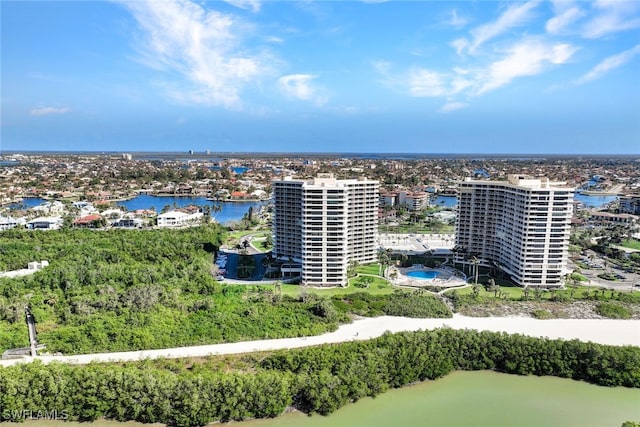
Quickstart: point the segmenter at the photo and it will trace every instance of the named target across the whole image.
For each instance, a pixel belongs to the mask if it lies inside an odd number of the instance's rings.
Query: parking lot
[[[640,291],[640,275],[631,271],[627,271],[611,263],[594,252],[590,252],[579,259],[579,264],[573,261],[569,260],[568,267],[572,272],[578,269],[580,273],[588,279],[590,283],[580,283],[590,286],[605,287],[609,289],[624,290],[635,290]],[[597,276],[606,272],[612,274],[616,280],[608,280]]]
[[[379,236],[379,242],[381,247],[396,252],[401,252],[415,254],[421,254],[430,251],[448,251],[453,248],[455,239],[453,234],[403,234],[381,233]]]

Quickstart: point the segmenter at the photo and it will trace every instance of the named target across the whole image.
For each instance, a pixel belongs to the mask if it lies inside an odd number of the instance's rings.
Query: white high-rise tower
[[[378,205],[379,183],[365,178],[342,180],[336,180],[332,174],[319,174],[316,178],[308,180],[295,180],[290,177],[272,181],[274,200],[274,212],[272,224],[274,245],[273,252],[275,257],[284,260],[291,260],[300,265],[299,270],[303,284],[317,286],[345,286],[347,282],[347,271],[349,263],[355,261],[361,264],[375,262],[377,258],[378,242]]]
[[[543,287],[552,288],[562,286],[566,269],[572,212],[573,189],[561,187],[551,183],[545,178],[531,178],[510,174],[507,181],[480,181],[468,179],[458,185],[458,216],[456,226],[456,262],[470,265],[474,263],[500,269],[520,286]]]

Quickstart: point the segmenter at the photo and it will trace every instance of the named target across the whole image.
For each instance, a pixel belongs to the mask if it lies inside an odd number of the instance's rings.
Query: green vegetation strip
[[[69,354],[122,351],[313,335],[335,330],[340,322],[350,322],[352,314],[371,315],[400,313],[399,307],[409,300],[403,292],[395,292],[381,277],[361,276],[372,279],[367,290],[356,287],[316,290],[290,285],[254,286],[220,284],[212,275],[213,257],[226,232],[216,224],[180,230],[112,230],[104,233],[91,230],[64,230],[38,233],[16,230],[0,232],[0,271],[24,268],[29,261],[47,259],[51,265],[31,276],[0,279],[0,352],[29,345],[24,310],[26,304],[30,305],[37,322],[38,340],[48,351]],[[404,313],[418,317],[451,316],[443,302],[430,296],[418,296]],[[361,301],[351,307],[342,300],[330,300],[333,295],[345,295],[362,292],[379,295],[364,302],[363,297],[353,297]],[[255,260],[251,257],[242,257],[240,265],[248,275],[252,273]],[[358,271],[377,271],[377,267],[361,266]]]
[[[113,230],[105,233],[92,230],[69,230],[45,232],[7,231],[0,233],[0,271],[23,268],[33,260],[49,260],[50,266],[30,276],[0,279],[0,353],[7,349],[29,346],[28,336],[24,318],[24,306],[29,303],[36,318],[39,342],[46,345],[48,351],[69,354],[161,348],[178,346],[321,334],[335,329],[338,321],[314,315],[314,302],[293,298],[282,298],[272,293],[253,291],[245,286],[222,286],[212,275],[213,255],[224,238],[224,230],[215,224],[207,226],[178,230]]]
[[[455,370],[491,370],[522,375],[554,376],[585,381],[606,386],[640,387],[640,347],[617,347],[572,341],[551,340],[489,332],[445,329],[385,335],[373,340],[276,352],[245,366],[242,372],[224,372],[207,368],[206,364],[197,364],[185,369],[162,368],[161,361],[122,365],[97,365],[77,366],[62,364],[43,365],[39,363],[23,364],[0,369],[0,407],[4,414],[20,413],[25,408],[56,408],[67,413],[70,420],[90,421],[103,417],[120,421],[158,422],[176,426],[199,426],[212,422],[277,416],[291,406],[310,413],[328,414],[350,402],[419,381],[437,379]]]

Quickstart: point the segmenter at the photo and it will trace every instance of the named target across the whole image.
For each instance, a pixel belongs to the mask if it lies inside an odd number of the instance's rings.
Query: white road
[[[419,319],[385,316],[359,319],[350,324],[340,326],[335,332],[310,337],[263,340],[154,350],[90,354],[70,356],[40,356],[36,358],[29,357],[21,359],[0,361],[0,367],[27,362],[37,359],[46,364],[55,361],[74,364],[87,364],[93,362],[117,362],[164,358],[181,358],[244,353],[260,351],[295,348],[357,340],[364,340],[380,336],[387,331],[394,332],[424,330],[445,327],[456,329],[468,329],[515,333],[536,337],[542,337],[579,340],[612,345],[627,345],[640,346],[640,320],[580,319],[558,319],[540,320],[523,317],[497,317],[477,318],[456,315],[448,319]]]

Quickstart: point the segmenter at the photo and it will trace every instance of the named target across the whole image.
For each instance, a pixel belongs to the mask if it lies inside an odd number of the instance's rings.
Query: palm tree
[[[467,249],[456,245],[452,250],[453,256],[453,266],[455,270],[456,266],[456,264],[455,261],[458,255],[461,254],[463,255],[467,253]],[[463,267],[464,269],[464,265],[463,263]]]
[[[282,285],[280,281],[276,281],[276,282],[274,286],[274,299],[279,302],[282,298]]]
[[[382,277],[386,277],[386,270],[390,262],[389,254],[388,250],[381,249],[380,251],[379,249],[377,256],[379,264],[379,273]]]
[[[347,270],[347,277],[352,277],[356,276],[356,271],[359,265],[359,262],[356,260],[351,260],[348,265]]]
[[[537,300],[541,299],[542,295],[542,289],[538,286],[537,285],[534,289],[534,296]]]
[[[478,270],[479,263],[479,259],[475,256],[477,255],[472,255],[471,260],[471,262],[474,268],[474,277],[475,275],[474,283],[477,284],[478,282],[478,276],[479,268]]]
[[[497,298],[497,295],[500,290],[500,286],[496,285],[495,280],[492,278],[491,277],[488,281],[489,283],[488,290],[494,292],[494,298]]]
[[[211,220],[211,206],[209,205],[204,205],[202,206],[203,216],[203,223],[209,223]]]
[[[574,295],[575,292],[578,286],[577,284],[577,280],[573,278],[572,278],[569,283],[570,289],[570,299],[573,299]]]

